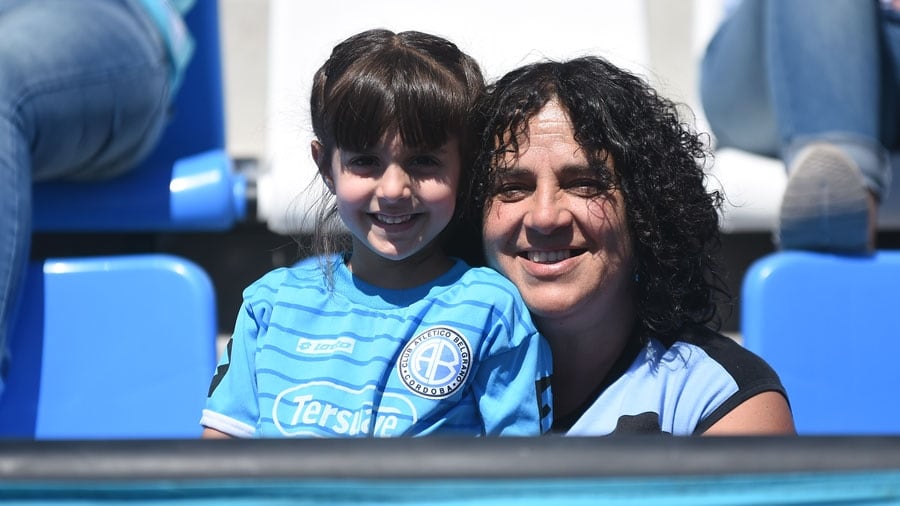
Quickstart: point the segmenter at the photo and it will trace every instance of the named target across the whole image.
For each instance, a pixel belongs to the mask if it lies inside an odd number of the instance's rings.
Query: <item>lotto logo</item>
[[[320,339],[318,340],[300,337],[296,346],[296,352],[305,355],[329,355],[335,353],[341,353],[352,354],[354,348],[355,342],[352,338],[346,337],[340,337],[332,339]]]
[[[449,327],[433,327],[414,337],[402,350],[397,368],[400,379],[410,391],[420,396],[433,399],[448,398],[464,384],[471,368],[471,351],[469,343],[461,333]]]

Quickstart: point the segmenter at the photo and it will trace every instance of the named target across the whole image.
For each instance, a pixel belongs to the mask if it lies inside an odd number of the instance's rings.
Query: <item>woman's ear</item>
[[[333,194],[334,192],[334,187],[333,178],[331,174],[331,165],[328,159],[325,147],[317,140],[313,140],[310,145],[311,151],[311,155],[318,169],[319,174],[329,191]]]

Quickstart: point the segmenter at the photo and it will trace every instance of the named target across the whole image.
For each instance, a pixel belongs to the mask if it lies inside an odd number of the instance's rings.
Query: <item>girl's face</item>
[[[461,166],[458,141],[453,139],[436,149],[429,151],[408,148],[403,143],[398,132],[390,132],[368,152],[356,152],[340,149],[333,150],[329,164],[323,168],[322,174],[335,197],[339,215],[351,234],[353,241],[352,265],[372,264],[372,260],[402,261],[414,257],[426,257],[439,250],[435,240],[453,218]]]
[[[529,143],[521,145],[518,159],[499,172],[493,196],[486,207],[483,219],[484,246],[488,263],[507,277],[517,286],[533,315],[541,322],[580,321],[587,327],[611,311],[626,316],[626,311],[617,311],[631,300],[632,254],[622,192],[607,184],[590,164],[580,145],[575,141],[573,128],[567,114],[555,101],[551,101],[529,121]],[[610,171],[614,161],[609,158]]]

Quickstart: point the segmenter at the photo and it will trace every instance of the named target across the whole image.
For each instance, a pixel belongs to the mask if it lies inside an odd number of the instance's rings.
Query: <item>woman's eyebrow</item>
[[[606,165],[601,165],[596,167],[588,164],[570,164],[562,167],[558,172],[566,177],[581,176],[595,176],[599,170],[606,170]],[[496,173],[505,177],[516,177],[533,175],[535,171],[529,168],[519,165],[512,165],[514,166],[500,167],[496,168]]]
[[[573,164],[564,166],[560,172],[568,176],[579,175],[595,175],[598,168],[605,168],[603,167],[596,167],[586,164]]]
[[[522,167],[518,165],[511,166],[499,167],[495,170],[497,175],[501,175],[505,177],[515,177],[529,175],[533,173],[533,171]]]

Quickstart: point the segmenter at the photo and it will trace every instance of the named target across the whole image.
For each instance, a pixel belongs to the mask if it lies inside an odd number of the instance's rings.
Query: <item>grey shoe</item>
[[[870,237],[868,192],[859,167],[837,147],[829,144],[813,144],[801,150],[791,165],[787,186],[782,200],[775,242],[780,249],[799,249],[862,254],[871,252],[873,246]]]

